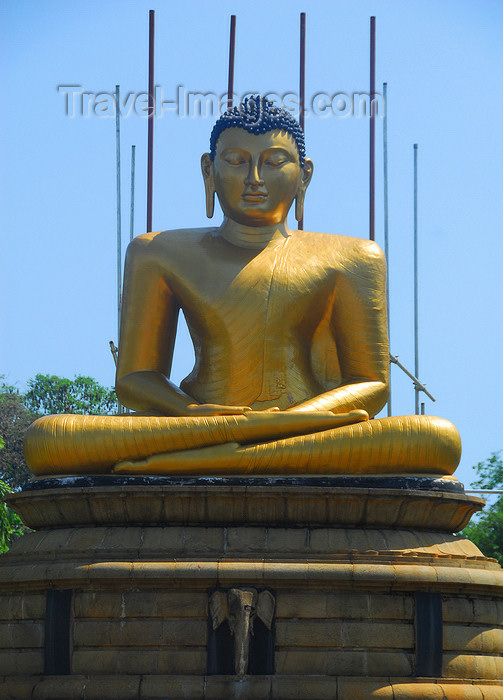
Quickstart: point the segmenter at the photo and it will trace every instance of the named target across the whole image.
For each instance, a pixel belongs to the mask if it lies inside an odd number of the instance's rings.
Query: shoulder
[[[157,257],[165,253],[181,252],[190,250],[192,251],[200,245],[206,237],[214,234],[216,228],[206,228],[190,229],[181,229],[167,230],[156,232],[151,232],[139,235],[132,240],[128,246],[127,255],[131,258]]]
[[[293,231],[292,237],[298,246],[320,254],[326,257],[327,261],[342,262],[346,265],[369,266],[380,268],[385,264],[384,254],[379,246],[374,242],[367,239],[344,235],[328,233],[304,231]]]

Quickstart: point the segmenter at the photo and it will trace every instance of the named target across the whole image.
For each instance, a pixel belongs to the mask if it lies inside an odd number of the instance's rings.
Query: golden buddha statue
[[[224,214],[222,226],[141,234],[129,246],[126,259],[116,389],[120,402],[139,413],[115,416],[46,416],[35,422],[26,435],[25,452],[28,465],[37,476],[91,473],[189,475],[342,475],[383,474],[427,476],[452,475],[460,456],[460,440],[456,428],[446,420],[429,416],[408,416],[373,419],[387,401],[389,361],[385,301],[385,263],[379,246],[367,240],[331,234],[289,230],[286,215],[295,200],[296,219],[301,220],[305,193],[313,172],[312,162],[305,157],[303,133],[290,114],[257,97],[224,114],[216,123],[211,138],[211,152],[202,156],[207,214],[212,218],[216,191]],[[179,309],[185,316],[195,348],[195,367],[178,388],[169,380]]]

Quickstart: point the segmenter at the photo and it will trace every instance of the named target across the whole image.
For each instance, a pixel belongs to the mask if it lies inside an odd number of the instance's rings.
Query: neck
[[[239,247],[260,249],[264,248],[270,243],[279,242],[291,235],[291,231],[285,221],[279,223],[271,226],[257,227],[243,225],[227,218],[225,218],[219,230],[219,234],[230,243]]]

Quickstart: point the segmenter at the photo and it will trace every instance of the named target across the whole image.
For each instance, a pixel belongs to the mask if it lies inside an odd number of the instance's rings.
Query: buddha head
[[[313,163],[305,157],[304,137],[301,127],[288,111],[275,107],[273,103],[260,96],[244,99],[242,104],[224,113],[215,124],[210,138],[210,153],[203,154],[201,162],[206,194],[206,213],[211,219],[214,209],[214,196],[216,192],[225,216],[237,223],[256,227],[269,226],[284,222],[292,203],[296,201],[295,213],[297,221],[302,218],[305,193],[313,172]]]

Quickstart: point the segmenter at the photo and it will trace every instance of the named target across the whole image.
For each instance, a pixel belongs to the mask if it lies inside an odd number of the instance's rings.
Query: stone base
[[[0,685],[2,700],[70,700],[74,698],[89,700],[174,700],[189,698],[200,700],[263,700],[271,698],[278,700],[478,700],[501,700],[503,693],[501,682],[466,682],[448,679],[441,680],[400,678],[362,678],[335,676],[278,675],[263,677],[259,676],[240,678],[228,676],[176,676],[172,675],[74,676],[29,676],[12,679]]]
[[[38,700],[196,698],[328,698],[335,700],[438,698],[477,700],[503,698],[503,570],[467,540],[453,535],[481,505],[481,499],[465,497],[456,483],[415,480],[356,481],[283,479],[210,480],[95,477],[36,481],[30,490],[10,496],[10,503],[36,531],[19,539],[0,562],[0,697]],[[268,589],[276,597],[273,628],[274,674],[237,676],[215,674],[207,658],[212,626],[207,607],[211,591],[242,588]]]

